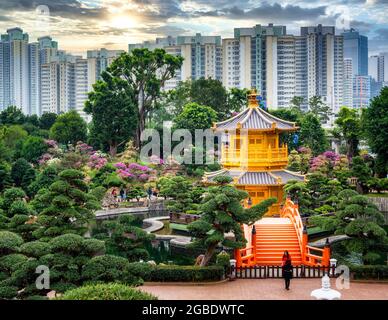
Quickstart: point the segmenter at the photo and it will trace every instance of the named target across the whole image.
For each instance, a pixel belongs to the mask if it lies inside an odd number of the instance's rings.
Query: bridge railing
[[[328,243],[325,245],[324,249],[319,248],[308,245],[308,239],[307,230],[304,226],[299,212],[299,206],[293,202],[290,198],[287,198],[283,207],[281,211],[280,216],[285,218],[289,218],[295,229],[297,234],[299,245],[301,251],[302,259],[302,264],[309,266],[329,266],[330,262],[330,247]]]

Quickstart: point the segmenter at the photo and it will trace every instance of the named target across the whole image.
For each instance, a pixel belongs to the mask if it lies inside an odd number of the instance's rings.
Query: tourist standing
[[[120,196],[121,202],[123,202],[125,198],[125,191],[123,187],[121,187],[120,192]]]
[[[282,268],[283,273],[283,277],[285,281],[285,289],[288,290],[289,290],[290,284],[290,282],[293,276],[293,267],[291,263],[291,260],[286,260],[286,261]]]
[[[285,251],[284,252],[282,259],[282,266],[284,266],[287,260],[288,260],[292,261],[291,256],[287,250]]]

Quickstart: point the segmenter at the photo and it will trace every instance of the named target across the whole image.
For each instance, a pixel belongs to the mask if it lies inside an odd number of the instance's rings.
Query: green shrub
[[[88,285],[75,289],[66,292],[63,296],[57,299],[64,300],[157,300],[157,297],[152,295],[130,287],[122,284],[114,283],[110,283],[106,284],[102,284]]]
[[[8,271],[10,273],[18,269],[19,264],[26,262],[28,259],[25,255],[19,254],[10,254],[0,258],[0,270],[4,271]]]
[[[143,279],[147,279],[149,278],[152,271],[152,270],[156,267],[148,263],[140,262],[134,262],[129,264],[129,272],[136,277],[138,277]]]
[[[93,258],[87,262],[83,269],[82,274],[83,279],[87,281],[97,281],[110,282],[119,281],[124,283],[136,285],[141,283],[141,279],[138,278],[129,273],[129,264],[128,260],[122,257],[111,255],[101,255]]]
[[[51,249],[51,248],[50,244],[44,242],[38,241],[31,241],[33,242],[24,243],[20,248],[21,253],[22,253],[28,256],[38,258],[50,253]]]
[[[193,266],[159,265],[154,267],[148,277],[143,280],[150,281],[161,281],[159,282],[170,281],[194,282],[199,281],[217,281],[222,279],[224,274],[224,268],[219,266],[209,266],[205,267]]]
[[[223,267],[225,271],[229,270],[230,266],[230,256],[227,252],[223,251],[218,254],[217,253],[216,260],[216,264],[219,266]]]
[[[19,248],[23,243],[23,239],[18,235],[14,233],[7,231],[0,231],[0,255],[3,255],[15,252],[18,252]]]
[[[94,239],[85,239],[82,244],[83,246],[84,252],[90,255],[103,254],[105,253],[105,242],[100,240]]]
[[[354,279],[388,279],[388,265],[362,265],[358,266],[352,265],[349,267],[351,274],[353,274]]]
[[[81,251],[83,247],[84,238],[81,236],[74,234],[66,234],[53,238],[50,242],[53,251],[59,251],[63,252],[76,253]]]
[[[17,296],[18,288],[17,287],[9,286],[0,286],[0,299],[11,299]]]
[[[102,201],[104,197],[107,189],[102,186],[97,186],[99,187],[94,188],[91,190],[90,190],[89,194],[93,195],[98,201]]]

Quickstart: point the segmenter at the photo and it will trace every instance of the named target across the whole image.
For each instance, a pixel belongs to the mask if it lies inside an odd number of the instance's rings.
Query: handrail
[[[279,215],[283,218],[289,218],[292,224],[293,224],[296,231],[300,249],[301,253],[303,252],[305,248],[303,248],[303,223],[300,214],[299,215],[298,205],[296,205],[290,200],[292,199],[287,198],[285,203]]]
[[[307,245],[307,237],[304,243],[303,238],[303,223],[299,212],[298,205],[293,203],[290,198],[287,198],[285,203],[280,213],[280,217],[289,218],[294,227],[296,231],[300,249],[303,259],[303,264],[324,264],[328,265],[330,257],[330,249],[325,247],[325,249],[320,248]],[[321,253],[323,255],[320,256],[310,253],[310,249],[311,250]]]

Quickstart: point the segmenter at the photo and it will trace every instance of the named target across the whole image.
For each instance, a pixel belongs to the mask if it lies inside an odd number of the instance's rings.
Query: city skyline
[[[61,44],[61,48],[74,54],[83,54],[88,50],[101,48],[126,50],[128,43],[135,43],[164,36],[191,35],[199,32],[205,35],[218,35],[224,38],[233,37],[233,28],[251,27],[252,25],[273,23],[277,25],[286,25],[287,33],[297,35],[301,26],[322,24],[355,28],[369,38],[369,52],[371,56],[388,50],[388,24],[385,18],[388,12],[383,0],[354,1],[332,0],[323,5],[317,2],[290,0],[281,3],[274,1],[259,1],[240,0],[232,4],[224,0],[213,1],[209,4],[202,0],[165,1],[161,0],[129,0],[125,1],[109,0],[61,0],[55,2],[44,0],[38,2],[33,0],[2,0],[0,8],[0,29],[3,33],[6,29],[18,26],[29,32],[32,42],[42,36],[50,35]],[[340,27],[337,33],[342,31]]]

